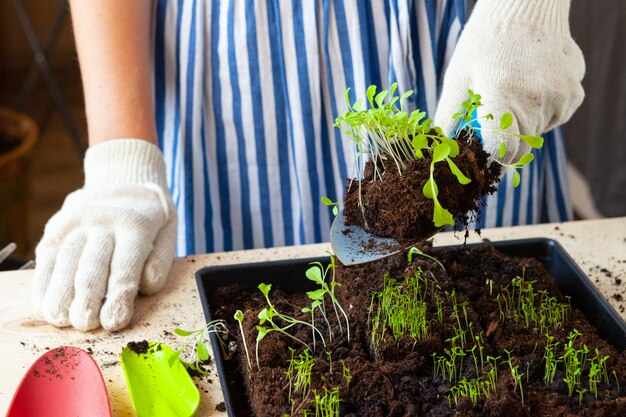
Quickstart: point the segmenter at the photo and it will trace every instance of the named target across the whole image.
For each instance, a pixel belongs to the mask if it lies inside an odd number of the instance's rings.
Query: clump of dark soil
[[[434,206],[433,200],[426,198],[422,190],[429,178],[431,158],[427,155],[421,159],[411,160],[402,174],[391,161],[383,165],[380,161],[378,169],[383,177],[374,179],[374,166],[372,161],[367,162],[362,181],[349,179],[347,183],[344,204],[344,213],[347,225],[358,225],[379,236],[391,237],[401,240],[421,241],[430,237],[437,231],[432,218]],[[449,210],[458,223],[466,226],[470,219],[470,213],[478,211],[481,197],[496,191],[502,167],[497,163],[490,164],[488,160],[489,154],[484,151],[477,137],[468,138],[467,131],[463,131],[458,140],[460,152],[453,160],[462,172],[472,180],[469,184],[461,185],[449,169],[445,160],[436,164],[434,177],[439,191],[438,199],[443,207]]]
[[[141,341],[137,342],[132,341],[127,344],[127,347],[132,351],[138,354],[143,354],[147,353],[149,348],[149,344],[148,341],[143,340],[145,341]]]
[[[254,356],[259,311],[268,305],[260,291],[248,291],[238,284],[218,287],[208,295],[214,318],[226,320],[232,336],[237,340],[238,354],[228,361],[238,372],[237,377],[229,374],[227,382],[239,392],[243,390],[250,409],[243,415],[262,416],[302,415],[304,409],[314,410],[312,400],[333,387],[338,387],[340,416],[402,417],[409,416],[488,416],[492,417],[539,416],[567,416],[616,417],[626,415],[626,354],[599,337],[596,330],[578,309],[572,308],[562,326],[549,330],[562,349],[574,328],[582,334],[576,341],[576,347],[586,344],[592,353],[596,348],[609,358],[606,363],[609,378],[598,383],[597,397],[590,392],[587,378],[583,377],[575,395],[569,396],[562,364],[557,368],[553,384],[545,385],[543,356],[547,341],[544,335],[529,328],[521,321],[501,317],[496,297],[520,277],[531,283],[539,294],[553,295],[560,303],[568,303],[567,298],[561,295],[544,266],[537,259],[508,257],[492,248],[477,248],[436,251],[423,247],[424,251],[438,258],[445,269],[432,260],[420,257],[411,264],[403,253],[372,263],[348,267],[340,265],[336,268],[337,296],[349,315],[351,339],[347,341],[345,328],[341,331],[332,307],[326,306],[334,338],[326,337],[326,346],[322,347],[318,336],[313,358],[310,390],[304,399],[295,393],[287,377],[289,360],[303,351],[301,344],[277,332],[269,333],[259,345],[259,369]],[[385,277],[403,281],[405,277],[415,277],[417,272],[428,279],[432,293],[445,299],[441,319],[436,318],[437,307],[427,300],[426,316],[430,324],[427,337],[418,341],[406,336],[395,340],[387,330],[378,346],[372,345],[372,293],[383,290]],[[482,392],[475,405],[464,395],[452,401],[450,389],[456,384],[436,376],[433,355],[447,355],[455,321],[448,296],[454,292],[456,303],[462,306],[473,333],[483,338],[484,356],[499,357],[495,390],[488,397]],[[274,286],[269,295],[276,310],[304,321],[310,320],[310,315],[300,309],[311,304],[303,288],[292,294]],[[237,309],[243,310],[245,336],[251,355],[250,370],[237,323],[231,318]],[[460,367],[457,380],[474,378],[478,372],[469,354]],[[506,361],[507,351],[511,353],[514,365],[523,373],[523,399]],[[290,328],[292,335],[313,346],[310,328]],[[315,325],[327,333],[327,324],[318,316]],[[589,372],[586,364],[582,374]],[[351,376],[346,378],[346,368]]]

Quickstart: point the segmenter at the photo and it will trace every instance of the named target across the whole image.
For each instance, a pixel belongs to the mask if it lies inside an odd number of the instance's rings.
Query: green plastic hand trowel
[[[200,403],[200,394],[198,389],[177,354],[168,345],[158,342],[139,342],[131,343],[124,348],[120,356],[121,362],[133,407],[139,417],[189,417],[195,415]]]

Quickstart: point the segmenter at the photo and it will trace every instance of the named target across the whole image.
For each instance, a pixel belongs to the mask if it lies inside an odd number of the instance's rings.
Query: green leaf
[[[466,176],[462,173],[458,167],[450,158],[446,158],[446,160],[452,173],[455,175],[459,183],[463,185],[467,184],[471,182],[471,179]]]
[[[412,262],[413,255],[416,254],[421,255],[425,255],[422,251],[415,247],[411,247],[407,255],[409,263],[410,262]]]
[[[393,95],[397,89],[398,85],[398,84],[399,83],[395,82],[391,85],[390,90],[392,97]]]
[[[259,342],[269,333],[269,329],[257,325],[256,327],[258,331],[256,341]]]
[[[459,153],[460,151],[459,146],[457,141],[446,136],[441,132],[439,126],[434,129],[439,130],[438,133],[440,135],[438,138],[441,142],[446,143],[450,148],[449,154],[448,156],[452,158],[456,157]]]
[[[517,135],[517,136],[532,148],[538,149],[542,147],[544,142],[543,138],[539,136]]]
[[[188,336],[194,333],[193,331],[188,331],[177,327],[177,328],[174,329],[174,333],[180,336],[184,336],[182,337]]]
[[[382,91],[376,95],[375,100],[376,103],[378,107],[382,107],[383,105],[384,100],[388,93],[388,91],[386,90],[384,90]]]
[[[446,143],[441,143],[435,147],[433,153],[432,162],[433,164],[444,160],[450,153],[450,149],[451,151],[450,145]]]
[[[203,342],[199,340],[196,345],[196,351],[200,360],[205,361],[209,359],[209,354],[208,350],[206,346]]]
[[[314,300],[311,304],[311,308],[317,308],[321,306],[322,305],[320,301],[318,300]]]
[[[531,153],[527,153],[523,155],[522,156],[515,164],[516,165],[526,165],[528,164],[534,160],[534,155]]]
[[[322,289],[317,289],[319,290],[311,291],[307,292],[307,296],[312,300],[319,300],[323,298],[326,292],[326,290]]]
[[[438,194],[438,188],[436,184],[432,178],[430,178],[426,183],[424,186],[422,191],[425,197],[429,199],[435,199]]]
[[[507,149],[506,145],[504,141],[503,140],[500,144],[499,149],[499,157],[500,159],[504,158],[504,157],[506,153]]]
[[[456,113],[452,115],[452,118],[455,119],[459,119],[463,117],[465,115],[462,113]]]
[[[428,141],[426,137],[423,133],[416,134],[418,135],[413,136],[411,143],[413,150],[415,154],[418,158],[424,158],[423,154],[421,150],[427,147],[428,145]]]
[[[414,91],[412,90],[408,90],[400,96],[400,100],[401,102],[404,101],[414,93]]]
[[[270,284],[268,284],[262,283],[258,285],[258,289],[267,297],[272,285]]]
[[[333,215],[336,216],[338,215],[339,209],[337,205],[335,205],[332,210]]]
[[[326,205],[327,206],[333,206],[335,204],[332,200],[325,196],[322,196],[321,199],[322,204]]]
[[[358,99],[353,105],[352,107],[353,111],[357,112],[361,110],[363,104],[362,99]]]
[[[434,214],[433,219],[436,227],[442,227],[446,225],[453,225],[454,221],[453,217],[449,211],[441,206],[439,202],[435,198],[434,203]]]
[[[366,93],[366,98],[367,98],[369,102],[371,107],[374,107],[374,96],[376,92],[377,88],[375,85],[371,85],[367,88]]]
[[[506,129],[512,125],[513,123],[513,119],[512,114],[507,112],[502,115],[500,122],[500,127],[502,130]]]
[[[272,320],[271,319],[271,318],[267,308],[263,308],[258,314],[258,317],[260,321],[259,323],[262,324],[266,321]]]
[[[521,179],[520,175],[518,171],[513,171],[514,173],[513,182],[512,180],[513,187],[517,187],[520,183]]]
[[[310,313],[312,311],[311,308],[307,307],[303,307],[301,310],[301,312],[306,313]]]
[[[243,312],[241,310],[237,310],[234,315],[234,319],[240,322],[243,322],[244,316]]]
[[[348,88],[345,93],[345,100],[349,109],[351,109],[350,98],[349,99],[350,88]]]
[[[316,265],[311,267],[307,270],[305,274],[308,279],[322,285],[323,281],[322,271],[319,266]]]

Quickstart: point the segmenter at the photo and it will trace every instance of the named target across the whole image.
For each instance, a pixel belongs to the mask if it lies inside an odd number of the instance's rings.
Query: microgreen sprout
[[[370,86],[365,93],[370,106],[366,110],[361,99],[351,103],[349,95],[350,89],[346,90],[346,102],[349,109],[336,118],[335,126],[341,129],[344,134],[353,141],[356,148],[354,165],[357,172],[357,178],[362,178],[366,159],[372,160],[374,170],[374,180],[382,178],[380,169],[385,167],[386,162],[393,163],[401,176],[409,160],[422,159],[427,155],[431,156],[430,178],[423,188],[423,195],[434,202],[433,221],[436,227],[454,224],[453,217],[449,211],[442,206],[438,199],[438,189],[434,178],[435,164],[445,160],[450,170],[461,184],[468,184],[472,180],[462,173],[452,159],[459,154],[459,147],[455,140],[448,137],[437,127],[431,128],[432,119],[426,118],[426,113],[419,110],[408,113],[404,108],[404,101],[414,93],[410,90],[399,96],[396,95],[397,83],[393,83],[389,91],[385,90],[377,93],[377,86]],[[359,203],[362,207],[360,187],[359,189]]]
[[[443,265],[439,260],[432,256],[425,253],[419,249],[415,247],[411,247],[408,252],[407,256],[408,262],[412,262],[413,256],[413,255],[417,255],[425,257],[434,261],[442,268],[444,272],[446,271],[445,267]]]
[[[396,342],[405,336],[411,337],[415,343],[426,339],[428,335],[429,321],[427,317],[427,304],[425,299],[429,288],[429,281],[420,270],[416,271],[414,277],[406,277],[405,281],[401,283],[385,275],[383,291],[372,293],[372,298],[370,312],[375,308],[375,314],[370,317],[372,328],[372,343],[374,350],[384,338],[384,334],[388,329]]]
[[[247,360],[248,367],[248,371],[252,371],[251,370],[252,367],[248,348],[245,335],[243,328],[244,313],[240,310],[237,310],[234,315],[234,319],[238,322],[245,351]]]
[[[322,204],[326,205],[324,206],[332,207],[332,212],[334,216],[337,216],[339,212],[339,204],[341,204],[340,200],[336,202],[333,201],[329,198],[325,196],[322,196],[321,199]]]
[[[550,296],[544,291],[536,291],[534,288],[535,281],[526,281],[523,273],[521,277],[517,277],[512,280],[510,285],[503,288],[502,291],[496,298],[499,308],[501,322],[511,317],[514,321],[519,321],[523,320],[527,328],[536,333],[540,332],[545,334],[548,329],[556,329],[562,327],[568,319],[571,308],[569,303],[561,303],[554,297]],[[537,294],[541,295],[537,302]]]
[[[318,300],[323,304],[319,307],[323,312],[324,318],[326,318],[324,299],[326,295],[330,298],[337,320],[339,330],[343,332],[342,321],[338,313],[341,312],[346,325],[347,340],[350,342],[350,331],[349,320],[347,315],[337,299],[334,292],[335,288],[340,285],[335,279],[335,274],[336,264],[334,256],[331,255],[329,264],[324,268],[320,262],[313,262],[305,274],[307,278],[320,286],[318,290],[306,293],[313,301]],[[329,324],[329,330],[330,338],[332,338],[331,329]]]
[[[343,359],[340,362],[342,366],[342,375],[346,383],[346,387],[348,387],[352,378],[352,375],[350,369],[345,363]]]
[[[546,386],[551,385],[554,381],[558,363],[562,360],[558,358],[555,352],[560,342],[554,340],[554,337],[546,334],[547,341],[543,357],[543,361],[545,362],[544,373],[544,382]]]
[[[269,292],[271,289],[271,284],[260,283],[258,287],[263,294],[269,306],[264,308],[258,313],[259,323],[256,327],[258,332],[256,340],[256,358],[258,370],[260,369],[259,358],[259,344],[270,332],[278,332],[301,344],[307,349],[311,349],[308,344],[295,336],[287,332],[288,329],[296,325],[303,325],[308,327],[317,332],[325,347],[325,341],[322,334],[314,325],[294,318],[284,314],[279,313],[269,299]],[[279,319],[287,325],[282,327],[275,321]],[[269,323],[271,327],[264,327],[264,323]]]
[[[315,411],[313,415],[316,417],[339,417],[339,411],[340,413],[339,405],[341,401],[339,395],[339,387],[335,387],[329,390],[325,386],[323,395],[318,394],[316,390],[313,390],[314,398],[310,402],[314,407]],[[308,413],[304,414],[308,416]]]
[[[463,119],[466,123],[466,128],[472,130],[476,129],[485,132],[492,133],[497,139],[499,143],[498,158],[494,158],[495,161],[504,167],[513,170],[514,175],[513,182],[514,187],[518,186],[521,178],[518,170],[529,164],[533,161],[534,157],[533,153],[527,153],[521,156],[519,160],[511,164],[507,164],[501,161],[505,156],[507,152],[505,137],[512,136],[524,142],[532,148],[537,149],[542,148],[544,140],[541,136],[524,135],[505,131],[513,125],[514,119],[512,113],[503,113],[500,119],[499,128],[493,129],[488,129],[481,127],[473,127],[472,122],[476,121],[480,122],[480,119],[473,119],[476,109],[482,105],[480,94],[475,94],[472,90],[468,90],[469,97],[468,100],[462,103],[463,112],[456,113],[451,117],[454,119]],[[493,120],[494,116],[490,113],[482,117],[486,120]],[[462,126],[460,123],[455,136],[457,136]]]
[[[299,395],[302,398],[306,398],[311,385],[311,372],[314,365],[314,359],[307,349],[305,350],[297,356],[295,356],[295,349],[289,347],[291,354],[291,359],[288,360],[289,365],[285,374],[287,378],[289,386],[289,399],[291,400],[292,396],[292,392]]]
[[[179,349],[174,352],[179,357],[187,351],[189,359],[181,360],[185,367],[206,376],[210,374],[202,368],[202,362],[206,362],[210,357],[208,347],[208,342],[207,338],[210,333],[215,333],[219,335],[219,331],[227,331],[223,320],[215,320],[206,323],[204,327],[194,330],[187,330],[177,327],[174,330],[175,334],[182,337],[188,337],[187,342]],[[219,336],[218,339],[221,343]]]
[[[521,401],[524,405],[524,398],[522,382],[522,378],[525,374],[519,372],[519,365],[513,366],[513,362],[514,358],[511,357],[511,351],[504,349],[504,350],[508,357],[507,362],[509,366],[511,374],[513,378],[514,382],[514,391],[516,391],[519,386]]]

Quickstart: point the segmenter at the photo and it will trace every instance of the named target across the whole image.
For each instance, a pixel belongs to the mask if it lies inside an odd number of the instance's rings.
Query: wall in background
[[[0,0],[0,75],[11,75],[16,72],[23,71],[31,65],[33,54],[24,32],[21,26],[16,13],[13,0]],[[60,7],[67,7],[67,0],[50,0],[40,1],[16,0],[23,4],[32,22],[34,28],[40,40],[44,39]],[[49,59],[52,66],[67,66],[75,60],[75,53],[74,42],[68,17],[66,23],[55,43],[53,51]]]
[[[584,102],[570,121],[565,126],[565,140],[568,158],[587,181],[597,208],[604,215],[609,217],[626,215],[626,0],[573,0],[570,20],[572,35],[581,48],[585,57],[587,70],[583,84],[586,95]]]

